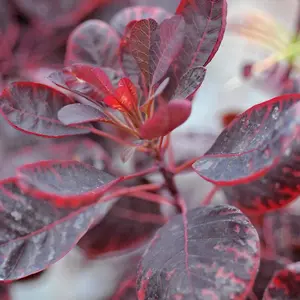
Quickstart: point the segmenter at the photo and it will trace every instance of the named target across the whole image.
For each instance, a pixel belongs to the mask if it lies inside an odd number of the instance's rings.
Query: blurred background
[[[265,20],[284,28],[287,40],[294,35],[297,29],[299,5],[298,0],[228,0],[228,28],[218,53],[208,67],[206,79],[195,97],[191,117],[177,132],[206,132],[213,135],[218,134],[231,117],[255,104],[268,99],[285,91],[286,87],[282,82],[268,72],[252,73],[254,63],[263,61],[270,53],[257,41],[243,35],[238,29],[252,13],[259,13]],[[46,78],[52,71],[62,66],[64,58],[66,40],[73,29],[81,22],[88,19],[100,19],[108,22],[118,11],[127,6],[140,5],[160,6],[173,13],[180,0],[35,0],[0,0],[0,28],[2,37],[0,41],[0,90],[9,82],[18,79],[31,80],[50,84]],[[117,284],[141,250],[121,253],[118,257],[101,256],[91,260],[86,258],[78,249],[74,249],[65,257],[40,275],[16,282],[12,284],[11,293],[12,300],[109,300]],[[25,146],[41,142],[39,138],[30,137],[13,129],[0,117],[0,178],[8,176],[5,172],[7,165],[16,163],[6,155]],[[183,190],[193,188],[193,198],[199,199],[209,191],[210,185],[193,173],[179,182]],[[75,6],[77,13],[71,13]],[[289,78],[293,81],[293,73]]]

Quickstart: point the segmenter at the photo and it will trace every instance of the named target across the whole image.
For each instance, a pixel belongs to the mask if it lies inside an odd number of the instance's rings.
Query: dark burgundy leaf
[[[120,285],[118,286],[117,290],[113,296],[112,296],[111,300],[138,300],[136,292],[136,278],[137,277],[133,276],[122,281]]]
[[[46,199],[52,201],[58,206],[72,206],[70,207],[81,206],[96,201],[114,184],[119,181],[113,177],[113,176],[90,165],[75,161],[43,161],[34,163],[22,166],[17,170],[18,183],[22,190],[23,191],[35,197]]]
[[[154,113],[153,117],[147,120],[139,129],[141,137],[145,139],[152,139],[167,135],[169,133],[181,125],[187,120],[191,113],[191,105],[189,101],[185,100],[171,100],[167,105],[163,105],[159,106],[157,111]]]
[[[185,41],[182,53],[178,58],[178,63],[185,69],[181,71],[187,71],[189,68],[202,65],[205,66],[210,62],[216,53],[221,43],[225,31],[227,11],[227,4],[226,0],[197,0],[193,1],[189,0],[182,0],[177,9],[176,14],[183,16],[186,23],[186,32]]]
[[[262,213],[268,210],[278,208],[288,204],[299,195],[299,149],[300,95],[292,94],[275,98],[253,107],[237,117],[221,134],[206,155],[194,164],[194,170],[206,180],[225,187],[223,189],[229,201],[249,212],[257,213],[258,209]]]
[[[75,63],[85,63],[95,65],[102,67],[117,67],[118,65],[117,53],[119,48],[120,39],[116,31],[106,23],[99,20],[88,20],[80,25],[73,31],[68,40],[65,64],[68,65]]]
[[[139,21],[143,19],[149,19],[149,18],[153,19],[158,23],[160,24],[163,20],[168,18],[171,17],[171,14],[165,10],[159,7],[147,6],[136,6],[132,7],[128,7],[121,10],[111,19],[110,24],[122,37],[124,35],[126,30],[125,29],[128,24],[133,21]]]
[[[296,300],[300,298],[300,262],[288,265],[285,269],[276,272],[269,284],[263,296],[263,300]]]
[[[165,97],[168,98],[173,94],[183,75],[192,68],[202,66],[206,66],[214,56],[218,49],[223,38],[226,24],[227,6],[226,0],[193,0],[182,0],[177,9],[176,14],[183,16],[186,24],[185,29],[185,38],[182,50],[174,61],[168,73],[168,77],[171,79],[171,83],[168,87]]]
[[[269,282],[273,276],[275,272],[279,270],[284,268],[285,264],[282,260],[276,258],[277,259],[262,259],[261,258],[259,271],[256,277],[253,289],[254,294],[257,296],[257,299],[262,299],[265,290]]]
[[[14,179],[7,179],[0,183],[1,214],[0,243],[0,280],[16,280],[44,270],[67,254],[76,244],[81,237],[86,233],[92,223],[104,216],[109,207],[109,204],[96,204],[73,209],[59,208],[52,203],[41,198],[30,197],[22,193],[18,187]]]
[[[110,158],[108,155],[98,143],[86,138],[82,138],[77,140],[58,143],[59,144],[41,144],[24,147],[17,151],[11,152],[10,155],[7,155],[0,165],[0,179],[3,179],[15,176],[17,168],[23,166],[21,165],[42,161],[57,159],[58,155],[61,160],[75,160],[89,164],[101,170],[108,169],[111,163]]]
[[[106,122],[110,122],[110,120],[101,111],[96,109],[91,106],[78,103],[74,104],[71,104],[66,106],[59,110],[58,114],[58,118],[62,123],[66,125],[70,125],[88,123],[93,121]]]
[[[107,74],[108,71],[111,76],[117,77],[113,70],[99,68],[84,64],[75,64],[64,68],[60,71],[55,72],[51,74],[48,78],[54,83],[58,86],[77,94],[87,99],[88,101],[84,99],[77,100],[83,103],[83,104],[87,104],[95,108],[99,108],[99,105],[103,105],[103,101],[104,97],[114,93],[114,88],[110,78]]]
[[[131,197],[127,197],[119,200],[114,204],[109,212],[104,219],[94,227],[80,240],[78,245],[84,250],[90,258],[103,254],[126,249],[130,247],[136,246],[147,239],[160,227],[167,221],[160,213],[160,204],[145,201],[141,199]]]
[[[130,37],[128,40],[130,52],[135,59],[138,65],[140,70],[144,77],[144,83],[148,89],[153,75],[150,72],[150,50],[152,43],[153,36],[158,26],[158,24],[155,20],[151,19],[143,19],[145,20],[137,21],[132,27],[130,33]]]
[[[35,21],[39,23],[43,26],[54,27],[58,27],[72,25],[77,23],[81,19],[100,5],[104,3],[108,2],[108,0],[13,0],[20,8],[24,13]]]
[[[60,137],[88,133],[89,129],[80,129],[73,127],[68,127],[64,125],[58,120],[57,115],[58,111],[64,106],[75,102],[70,98],[56,90],[43,84],[27,82],[15,82],[8,85],[8,86],[2,93],[0,99],[0,105],[1,113],[10,124],[14,127],[25,132],[47,137]]]
[[[204,80],[206,74],[206,70],[205,68],[200,66],[201,67],[195,67],[190,69],[183,75],[178,84],[173,96],[171,97],[174,99],[191,99],[196,91],[200,88],[201,85]]]
[[[184,36],[185,23],[182,17],[178,16],[171,17],[173,18],[165,20],[160,24],[158,29],[151,35],[150,56],[149,69],[151,82],[149,82],[152,86],[161,80],[167,72],[172,62],[182,47]]]
[[[164,299],[244,299],[251,290],[259,265],[259,239],[256,231],[247,218],[236,208],[225,205],[212,207],[208,206],[194,209],[189,211],[184,215],[178,215],[172,218],[165,226],[158,230],[155,236],[142,257],[138,271],[137,287],[139,300]]]

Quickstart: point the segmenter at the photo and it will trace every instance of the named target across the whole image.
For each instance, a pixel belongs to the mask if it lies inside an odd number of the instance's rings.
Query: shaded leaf
[[[63,108],[59,110],[58,114],[58,118],[63,124],[68,125],[81,124],[88,123],[93,121],[106,122],[110,122],[110,120],[101,111],[94,108],[88,105],[81,104],[79,103],[74,103],[76,104],[71,104],[63,107]]]
[[[55,72],[51,74],[48,78],[54,83],[58,86],[77,94],[85,98],[89,101],[80,101],[84,104],[87,104],[96,108],[103,104],[103,99],[108,95],[114,93],[114,88],[109,77],[105,71],[101,68],[96,67],[84,64],[75,64],[64,68],[60,71]],[[110,73],[111,76],[113,76],[113,69]]]
[[[300,95],[292,94],[274,98],[261,104],[256,105],[237,117],[221,134],[208,152],[194,164],[195,171],[205,179],[219,185],[224,186],[223,190],[230,202],[246,210],[257,214],[258,210],[262,213],[268,210],[278,208],[288,204],[299,195],[299,158],[299,149]]]
[[[88,20],[81,24],[73,31],[68,40],[66,53],[65,64],[68,65],[75,63],[85,63],[105,67],[118,67],[117,52],[119,47],[120,39],[118,35],[114,29],[106,23],[99,20]]]
[[[36,198],[23,194],[17,185],[15,179],[8,179],[0,182],[1,213],[0,246],[0,280],[16,280],[44,270],[67,254],[76,244],[89,228],[91,224],[103,216],[109,208],[110,204],[97,204],[74,209],[59,208],[52,203],[40,198]]]
[[[189,101],[185,100],[171,100],[167,105],[163,105],[159,106],[157,111],[154,113],[153,117],[149,119],[140,127],[139,131],[142,138],[147,139],[152,139],[164,136],[175,129],[181,125],[187,120],[191,113],[191,105]]]
[[[206,69],[203,67],[196,67],[189,69],[180,79],[179,84],[178,84],[173,96],[171,97],[174,99],[191,99],[196,91],[200,88],[201,85],[204,80],[206,73]]]
[[[290,300],[294,300],[299,299],[300,295],[300,262],[299,262],[288,265],[285,269],[276,272],[267,287],[263,296],[263,300],[284,300],[282,299]]]
[[[259,239],[256,231],[247,218],[236,208],[224,205],[212,207],[208,206],[191,210],[184,215],[179,215],[172,218],[165,226],[158,230],[155,236],[142,257],[138,271],[137,287],[139,300],[156,299],[202,299],[208,298],[225,299],[243,299],[250,291],[259,266]]]
[[[21,11],[31,18],[35,21],[40,23],[44,26],[46,25],[50,27],[58,27],[76,24],[77,22],[101,4],[102,4],[108,1],[106,0],[44,0],[14,0],[15,3],[20,7]]]
[[[108,155],[100,145],[100,144],[86,138],[81,138],[77,140],[48,144],[41,144],[24,147],[17,151],[10,152],[1,163],[0,168],[0,179],[3,179],[15,176],[17,168],[18,168],[26,164],[42,161],[57,159],[58,154],[61,160],[68,160],[70,159],[89,164],[101,170],[107,169],[111,163],[110,158]]]
[[[92,202],[96,202],[112,185],[119,181],[109,174],[103,171],[97,169],[92,166],[76,161],[43,161],[25,165],[19,168],[17,172],[18,183],[22,190],[34,197],[46,199],[52,201],[58,206],[68,206],[73,207],[85,205]]]
[[[143,19],[149,19],[149,18],[153,19],[160,24],[164,19],[171,17],[170,13],[160,7],[146,6],[135,6],[131,7],[128,7],[121,10],[111,19],[110,24],[122,37],[126,31],[126,27],[130,22],[135,21],[139,21]]]
[[[253,290],[254,294],[256,295],[258,299],[262,299],[265,290],[269,282],[273,276],[275,272],[279,270],[284,268],[285,264],[283,261],[276,258],[277,259],[262,259],[261,258],[259,271],[257,275],[254,283]]]
[[[58,120],[57,115],[58,111],[64,106],[75,102],[70,98],[56,90],[43,84],[27,82],[15,82],[8,85],[8,87],[4,89],[0,97],[0,105],[1,113],[10,124],[14,127],[25,132],[46,137],[60,137],[88,133],[89,129],[80,129],[73,127],[68,127],[64,125]]]
[[[159,228],[167,221],[160,212],[160,205],[156,203],[146,201],[141,199],[130,197],[126,197],[117,201],[112,207],[108,214],[80,240],[78,245],[83,249],[91,259],[100,255],[130,248],[138,245],[146,240]]]

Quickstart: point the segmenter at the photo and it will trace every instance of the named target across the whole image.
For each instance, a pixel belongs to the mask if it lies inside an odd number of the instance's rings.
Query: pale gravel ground
[[[185,130],[189,128],[196,131],[206,129],[213,132],[217,132],[221,129],[220,115],[228,109],[238,109],[243,110],[261,101],[266,100],[272,96],[265,93],[260,92],[248,85],[244,85],[234,90],[230,90],[224,87],[229,80],[238,74],[241,63],[246,59],[259,57],[259,53],[254,47],[249,48],[245,42],[235,37],[226,34],[220,50],[213,61],[209,66],[206,79],[195,101],[191,118],[180,130]],[[62,260],[51,268],[42,278],[32,283],[21,284],[15,284],[12,292],[13,300],[105,300],[114,287],[114,282],[122,275],[122,265],[128,260],[128,256],[121,257],[117,260],[101,259],[95,261],[85,262],[83,257],[77,251],[73,251]],[[229,18],[240,13],[248,12],[253,8],[266,10],[272,14],[289,28],[293,28],[294,24],[297,0],[229,0]],[[199,178],[192,176],[187,179],[189,183],[204,184]],[[207,186],[202,189],[207,190]],[[196,193],[195,197],[200,197]]]

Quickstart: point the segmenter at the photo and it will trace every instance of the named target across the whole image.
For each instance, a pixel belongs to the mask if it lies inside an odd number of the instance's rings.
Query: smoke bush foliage
[[[52,5],[48,0],[41,1],[44,11],[32,1],[15,0],[15,6],[22,10],[35,30],[46,28],[50,37],[58,29],[77,24],[67,39],[64,65],[48,76],[48,84],[27,80],[7,81],[0,97],[0,112],[6,122],[19,131],[49,141],[23,147],[12,153],[6,153],[6,159],[13,164],[4,163],[0,173],[0,222],[0,278],[3,282],[18,280],[45,270],[77,246],[90,258],[105,255],[118,256],[121,250],[144,249],[139,261],[124,278],[112,299],[140,300],[169,299],[299,299],[300,270],[296,249],[299,245],[298,236],[299,219],[286,206],[299,196],[300,152],[300,94],[285,94],[264,102],[230,118],[221,134],[215,139],[208,151],[202,153],[205,134],[183,135],[175,143],[172,132],[186,121],[191,114],[193,97],[205,78],[206,68],[219,49],[226,28],[227,0],[181,0],[174,14],[158,7],[134,6],[122,9],[107,23],[96,18],[77,23],[104,1],[70,1],[69,6]],[[183,196],[175,180],[178,175],[194,171],[214,185],[213,189],[197,207],[188,209],[188,195]],[[18,22],[2,18],[1,33],[11,50],[15,48]],[[132,162],[133,172],[127,173],[115,165],[115,149],[123,162]],[[210,204],[217,190],[226,195],[227,203],[216,205]],[[8,286],[3,283],[0,293],[6,296]],[[151,181],[152,175],[160,175],[161,181]]]

